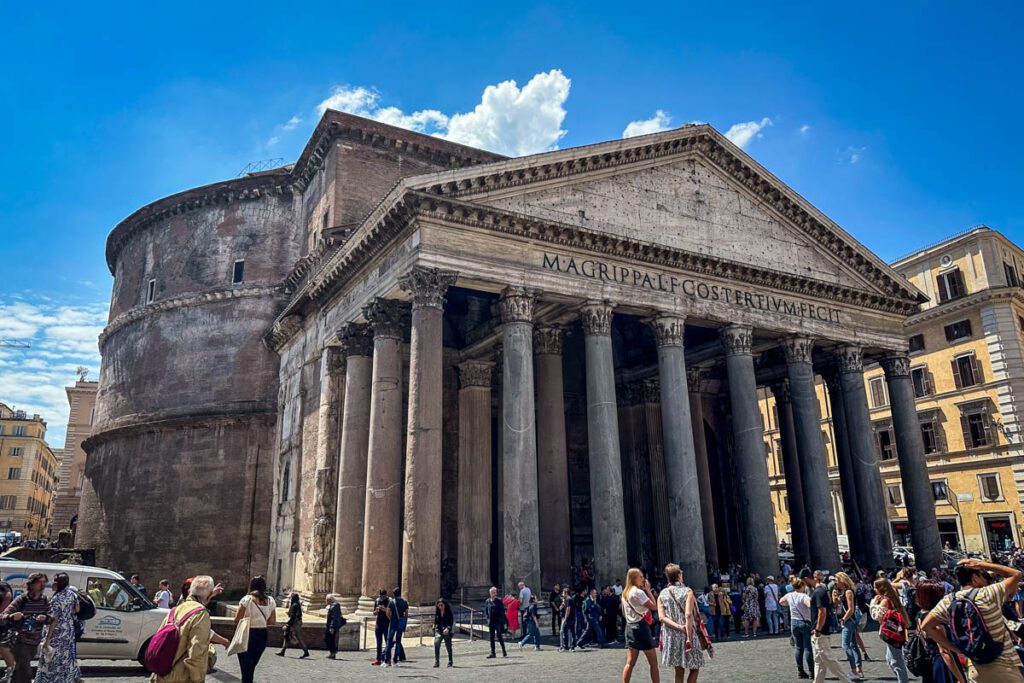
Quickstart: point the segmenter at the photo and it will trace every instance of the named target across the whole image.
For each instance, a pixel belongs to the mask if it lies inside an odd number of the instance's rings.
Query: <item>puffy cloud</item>
[[[659,132],[670,129],[671,117],[663,110],[658,109],[652,118],[633,121],[627,125],[622,134],[622,138],[629,138]]]
[[[811,127],[809,124],[804,124],[800,126],[799,131],[800,134],[804,134],[808,133]]]
[[[764,128],[772,125],[771,119],[766,117],[758,121],[749,121],[732,125],[725,134],[728,139],[739,147],[744,148],[750,141],[756,137],[761,137],[761,132]]]
[[[64,389],[76,381],[76,369],[80,366],[87,367],[91,379],[97,379],[100,359],[96,340],[107,319],[108,304],[104,302],[75,305],[59,304],[42,296],[25,293],[0,296],[0,338],[31,341],[31,348],[0,347],[0,401],[32,414],[39,413],[48,423],[47,440],[52,448],[63,448],[69,407]]]
[[[472,111],[450,115],[434,109],[419,110],[408,113],[394,106],[382,106],[380,92],[361,86],[339,86],[316,107],[319,115],[328,109],[339,110],[441,138],[511,156],[519,156],[553,150],[566,132],[562,127],[566,113],[564,107],[572,82],[558,69],[536,74],[521,88],[513,79],[485,87],[480,101]]]

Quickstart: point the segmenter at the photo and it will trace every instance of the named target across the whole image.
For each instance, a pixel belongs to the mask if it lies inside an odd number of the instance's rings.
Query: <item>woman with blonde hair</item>
[[[668,564],[664,570],[668,586],[659,593],[657,602],[659,619],[662,626],[662,636],[661,640],[662,652],[661,665],[674,667],[675,683],[683,683],[685,670],[689,670],[688,683],[695,683],[704,664],[704,656],[697,633],[700,626],[700,617],[694,592],[683,584],[683,573],[678,564]]]
[[[622,676],[622,683],[630,683],[633,669],[641,652],[646,656],[650,669],[651,683],[660,683],[660,678],[656,653],[657,644],[652,636],[651,627],[653,621],[652,610],[657,609],[657,604],[651,590],[650,585],[639,568],[630,568],[627,574],[625,586],[622,596],[621,607],[626,621],[625,634],[625,642],[627,649],[627,657]]]
[[[887,578],[877,578],[873,584],[876,595],[871,604],[872,617],[881,623],[888,611],[894,610],[899,614],[905,628],[909,626],[910,620],[908,613],[895,589]],[[906,664],[902,645],[895,645],[883,640],[886,647],[886,660],[896,677],[898,683],[908,683],[909,677],[909,672]]]
[[[840,571],[835,574],[837,600],[836,605],[836,613],[840,623],[841,633],[841,643],[850,664],[851,672],[850,680],[855,681],[863,680],[863,675],[861,655],[857,645],[857,623],[860,617],[860,613],[856,606],[855,591],[855,585],[850,575]]]

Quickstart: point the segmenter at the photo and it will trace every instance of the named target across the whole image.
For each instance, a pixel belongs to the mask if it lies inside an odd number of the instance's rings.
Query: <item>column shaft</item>
[[[778,573],[778,544],[775,531],[761,415],[757,404],[755,371],[751,352],[752,328],[738,325],[731,325],[722,329],[722,338],[726,351],[726,364],[734,440],[735,480],[743,538],[749,570],[766,576]]]
[[[337,495],[337,515],[333,590],[346,611],[351,611],[356,607],[361,588],[363,551],[364,519],[367,484],[367,463],[371,399],[372,361],[372,334],[368,326],[351,323],[338,332],[346,358],[345,373],[345,387],[340,444],[340,460]]]
[[[501,306],[503,322],[502,341],[502,484],[504,520],[504,583],[510,587],[522,580],[532,587],[539,587],[540,574],[537,442],[535,426],[535,411],[533,337],[532,320],[535,294],[522,288],[510,287],[503,292]]]
[[[863,546],[861,524],[861,502],[857,489],[850,443],[849,429],[846,417],[845,400],[841,390],[840,379],[836,376],[830,376],[826,382],[831,410],[834,435],[834,450],[839,470],[843,516],[846,526],[851,557],[863,560]]]
[[[682,318],[673,316],[658,316],[653,322],[656,337],[661,398],[663,438],[673,556],[693,585],[699,585],[706,579],[707,569],[701,508],[700,490],[690,410],[683,342],[684,322]]]
[[[810,548],[808,536],[808,525],[800,470],[798,449],[788,380],[784,380],[772,388],[776,401],[779,422],[780,440],[785,477],[793,551],[799,567],[810,561]]]
[[[619,448],[614,366],[611,332],[612,307],[605,303],[591,302],[581,309],[585,340],[588,437],[591,501],[595,569],[599,583],[609,584],[627,568],[627,559],[622,479]]]
[[[888,388],[900,470],[917,568],[928,570],[938,567],[942,562],[942,549],[935,512],[935,506],[928,473],[912,381],[909,372],[910,365],[909,358],[903,354],[885,358],[882,362]]]
[[[459,366],[461,388],[459,392],[458,548],[458,571],[460,587],[466,590],[467,599],[483,598],[491,582],[492,504],[492,460],[491,455],[492,443],[491,404],[493,363],[482,361],[466,361]]]
[[[343,360],[337,346],[328,346],[323,349],[320,368],[320,398],[317,435],[316,466],[314,481],[312,556],[308,570],[311,574],[310,593],[304,596],[308,601],[318,602],[332,589],[336,510],[336,483],[338,460],[341,405],[344,393]]]
[[[653,534],[655,566],[663,566],[672,560],[671,524],[664,444],[660,382],[654,379],[648,379],[643,382],[640,389],[643,400],[641,413],[646,427],[645,438],[650,476],[649,484],[653,526],[649,533]]]
[[[715,522],[713,491],[709,459],[704,430],[703,398],[700,389],[701,378],[699,369],[691,368],[688,372],[689,401],[691,420],[691,433],[693,438],[698,482],[700,493],[701,517],[706,560],[717,567],[719,560],[719,553]]]
[[[833,504],[821,427],[819,404],[815,388],[815,377],[811,361],[813,342],[806,337],[791,337],[784,342],[791,399],[805,507],[807,517],[810,558],[813,568],[818,569],[838,570],[840,562]]]
[[[363,553],[360,610],[369,611],[380,587],[389,589],[398,585],[401,547],[402,385],[401,333],[407,323],[406,306],[396,301],[379,299],[364,310],[374,329],[369,431],[364,522]]]
[[[558,582],[564,581],[570,576],[571,558],[571,525],[562,356],[564,331],[561,327],[543,327],[536,330],[534,338],[537,390],[537,434],[543,437],[538,440],[538,478],[539,514],[544,523],[539,530],[541,586],[547,588]]]
[[[893,563],[890,536],[877,453],[873,437],[863,375],[861,353],[858,347],[847,346],[840,348],[838,355],[840,384],[842,393],[850,455],[860,512],[861,550],[864,564],[872,570],[882,567],[890,567]]]
[[[457,273],[416,266],[400,280],[400,287],[413,295],[411,334],[405,484],[404,527],[402,565],[402,592],[412,606],[432,605],[440,593],[443,464],[442,459],[443,309],[445,291],[456,281]]]

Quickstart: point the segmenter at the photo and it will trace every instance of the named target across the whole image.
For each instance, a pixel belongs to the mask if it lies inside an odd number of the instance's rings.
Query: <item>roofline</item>
[[[992,233],[1001,237],[1012,244],[1009,239],[997,231],[984,224],[979,224],[956,233],[939,241],[927,245],[898,258],[889,264],[894,268],[901,268],[923,257],[927,257],[939,250],[947,248],[956,243],[968,240],[984,233]]]

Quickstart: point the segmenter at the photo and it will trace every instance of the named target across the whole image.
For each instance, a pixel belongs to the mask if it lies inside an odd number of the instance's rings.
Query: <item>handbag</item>
[[[227,648],[227,654],[230,656],[247,652],[249,638],[250,622],[249,608],[251,600],[245,604],[246,613],[238,623],[232,638]]]

